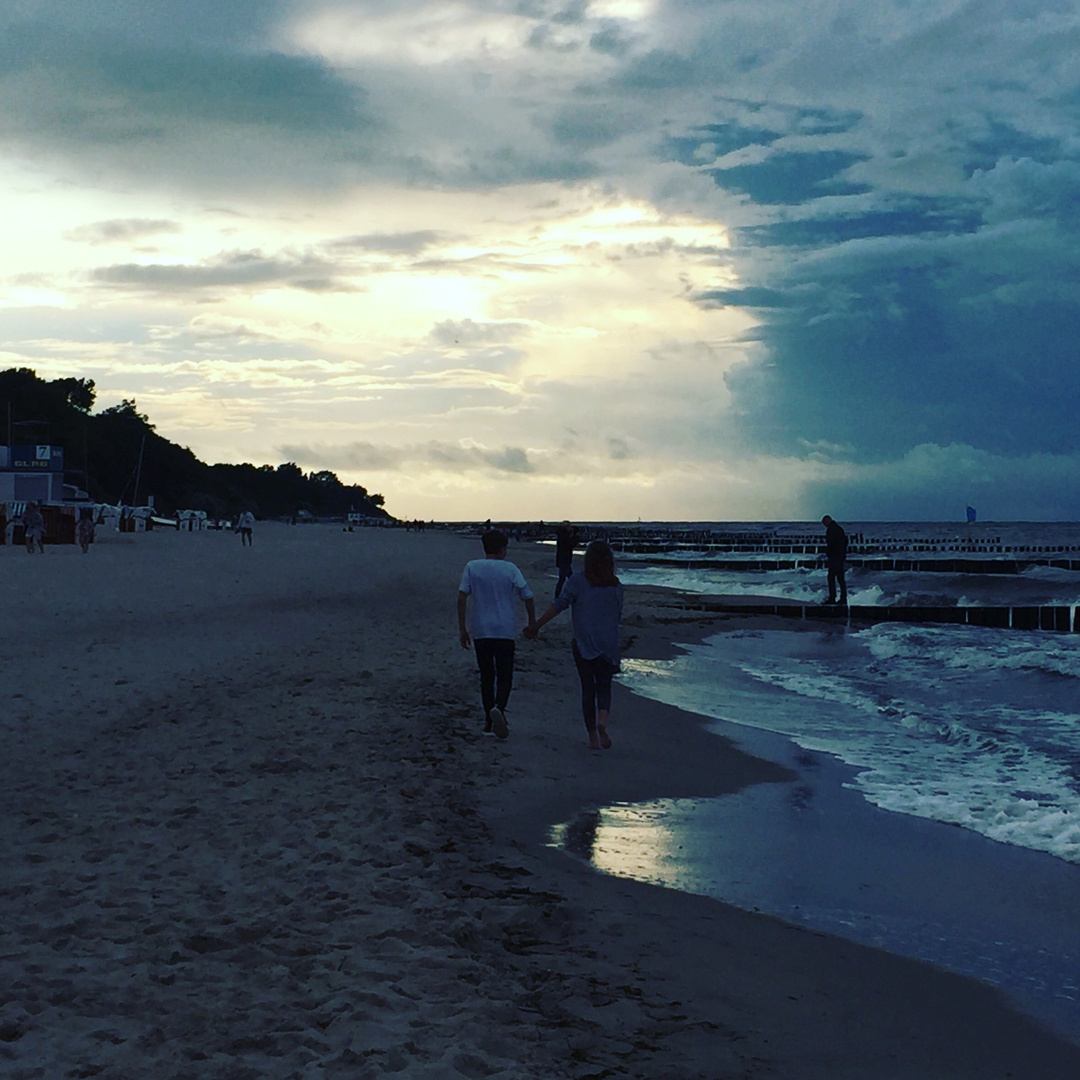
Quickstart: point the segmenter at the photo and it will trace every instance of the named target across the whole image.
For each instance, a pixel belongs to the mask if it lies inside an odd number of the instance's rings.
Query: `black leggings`
[[[588,660],[582,657],[576,642],[572,642],[572,650],[581,683],[582,697],[582,707],[585,726],[591,732],[595,731],[597,711],[610,711],[612,691],[612,681],[616,668],[603,654]]]
[[[474,639],[474,648],[480,674],[481,697],[485,715],[485,719],[489,719],[492,707],[497,705],[504,712],[506,708],[512,687],[515,647],[514,639],[490,638]]]

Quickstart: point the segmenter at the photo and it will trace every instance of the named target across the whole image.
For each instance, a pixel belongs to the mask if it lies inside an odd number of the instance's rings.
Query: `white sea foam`
[[[861,631],[835,630],[824,636],[778,632],[719,636],[667,664],[626,664],[626,679],[635,690],[714,717],[787,735],[808,749],[829,752],[858,769],[856,786],[869,800],[884,808],[960,825],[996,839],[1080,861],[1080,635],[934,624],[883,623]],[[848,571],[849,602],[856,605],[1056,605],[1072,607],[1080,603],[1080,572],[1040,565],[1017,575]],[[825,597],[825,568],[770,571],[689,569],[620,564],[625,581],[728,596],[759,595],[790,603],[819,604]],[[1043,556],[1080,541],[1080,526],[982,526],[988,552],[998,545]],[[877,526],[877,536],[937,536],[940,526]],[[732,674],[746,686],[745,692],[732,693]],[[774,691],[763,709],[760,695],[762,686]]]
[[[736,596],[769,596],[785,602],[812,605],[821,604],[827,597],[825,570],[747,571],[728,571],[704,569],[687,570],[676,567],[619,564],[619,575],[624,584],[670,588],[697,594]],[[895,597],[886,593],[878,581],[860,585],[852,576],[849,580],[848,603],[859,605],[880,606],[895,602]]]
[[[625,679],[634,690],[713,717],[786,735],[807,749],[831,753],[858,770],[855,784],[869,801],[886,809],[959,825],[1001,841],[1048,852],[1071,862],[1080,862],[1080,792],[1075,771],[1080,763],[1080,717],[1074,706],[1080,673],[1080,650],[1073,636],[1003,631],[977,627],[886,625],[847,635],[826,647],[806,648],[807,635],[771,631],[764,635],[720,636],[688,649],[687,655],[668,662],[627,662]],[[751,683],[744,693],[733,693],[725,668]],[[753,684],[774,691],[764,705]]]

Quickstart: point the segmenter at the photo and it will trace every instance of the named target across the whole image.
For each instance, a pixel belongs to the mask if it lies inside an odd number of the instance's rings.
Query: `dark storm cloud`
[[[72,3],[68,0],[20,0],[0,12],[0,27],[32,26],[67,29],[73,35],[89,36],[99,34],[106,26],[111,37],[136,42],[185,41],[210,43],[219,46],[226,43],[242,43],[250,40],[253,31],[271,24],[282,12],[291,6],[290,0],[260,0],[256,5],[247,0],[96,0],[92,3]]]
[[[751,308],[780,308],[788,306],[790,302],[786,294],[780,291],[763,287],[751,287],[710,290],[699,292],[694,298],[696,302],[706,307],[713,306],[722,307],[727,306]]]
[[[589,47],[596,52],[614,57],[624,57],[635,42],[636,36],[628,33],[621,27],[616,24],[606,26],[602,29],[595,32],[589,37]]]
[[[848,132],[857,126],[861,114],[854,110],[783,106],[751,101],[733,101],[728,104],[733,110],[732,119],[697,126],[690,132],[682,134],[667,133],[662,144],[662,153],[683,164],[696,165],[713,162],[719,158],[750,147],[769,147],[786,136],[819,136]],[[777,168],[777,163],[773,162],[770,167]]]
[[[834,48],[833,70],[807,48],[797,63],[804,102],[796,111],[744,96],[720,102],[713,120],[673,134],[661,146],[665,156],[707,175],[722,189],[743,198],[731,236],[738,286],[700,290],[691,298],[703,306],[744,306],[758,321],[746,337],[753,359],[729,373],[730,422],[747,450],[844,464],[807,494],[850,516],[903,517],[942,513],[969,492],[984,503],[996,489],[1002,516],[1080,515],[1080,433],[1072,406],[1080,395],[1080,147],[1075,136],[1075,82],[1061,44],[1079,29],[1075,9],[1058,6],[1045,25],[1031,20],[1021,5],[1002,0],[998,31],[973,18],[976,5],[934,24],[934,33],[893,34],[887,48]],[[669,68],[693,79],[701,72],[692,57]],[[807,450],[830,445],[845,446],[843,455]],[[1061,495],[1069,473],[1078,496]],[[889,88],[884,95],[861,92],[873,84]]]
[[[870,190],[868,186],[845,178],[843,174],[854,164],[866,160],[866,156],[838,150],[824,150],[816,152],[774,153],[761,163],[733,166],[715,170],[712,175],[718,185],[728,190],[749,195],[759,205],[799,205],[824,196],[860,194]]]
[[[0,43],[0,76],[9,106],[3,130],[11,136],[34,137],[33,122],[47,125],[37,134],[79,143],[120,143],[163,136],[166,126],[181,120],[193,124],[248,125],[306,132],[348,132],[366,125],[358,91],[344,84],[316,60],[270,53],[255,54],[174,44],[130,44],[102,36],[80,38],[41,25],[13,27]],[[33,96],[18,92],[33,79]]]
[[[781,132],[762,127],[748,127],[736,121],[703,125],[692,134],[682,135],[668,135],[663,142],[663,150],[671,159],[693,167],[707,161],[713,161],[718,157],[752,146],[769,146],[783,136]]]
[[[784,305],[770,309],[756,332],[769,361],[733,374],[729,381],[748,439],[780,453],[793,451],[797,440],[853,442],[862,461],[900,455],[916,444],[962,442],[998,453],[1065,452],[1080,447],[1073,403],[1080,394],[1080,366],[1076,362],[1076,341],[1080,339],[1080,298],[1074,289],[1032,285],[1023,276],[1032,272],[1032,254],[1022,241],[990,235],[958,250],[932,243],[882,248],[847,260],[838,252],[832,261],[820,255],[800,273],[787,275]],[[1058,285],[1075,280],[1080,266],[1070,251],[1035,254],[1043,276],[1049,263],[1056,262]]]
[[[1080,460],[1077,456],[1043,454],[997,455],[962,443],[946,445],[928,444],[917,446],[901,457],[879,466],[864,467],[840,479],[811,480],[804,491],[808,505],[827,509],[838,518],[870,520],[963,520],[966,506],[975,506],[980,520],[1075,521],[1080,513],[1080,495],[1077,491]]]
[[[860,239],[893,236],[912,236],[927,233],[950,233],[973,232],[983,223],[981,210],[976,206],[949,199],[917,199],[902,208],[869,210],[865,212],[787,220],[766,225],[748,226],[737,230],[738,242],[753,246],[804,247],[814,248]]]
[[[190,188],[208,193],[253,188],[263,192],[301,185],[311,189],[339,183],[372,159],[372,140],[382,127],[367,107],[363,89],[342,79],[319,59],[252,48],[245,35],[257,36],[261,18],[240,19],[241,7],[230,5],[232,31],[212,39],[185,29],[192,5],[177,3],[178,33],[161,28],[164,8],[156,7],[130,32],[119,23],[124,5],[105,5],[94,20],[73,12],[100,5],[62,5],[71,18],[59,14],[55,23],[19,21],[0,26],[0,145],[33,158],[63,161],[103,176],[137,177],[145,187]],[[224,20],[210,17],[211,27]]]

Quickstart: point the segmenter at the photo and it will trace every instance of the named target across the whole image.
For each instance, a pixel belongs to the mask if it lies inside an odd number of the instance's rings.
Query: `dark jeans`
[[[596,728],[597,711],[610,711],[612,680],[616,669],[612,662],[602,655],[592,659],[583,659],[575,640],[572,644],[573,655],[581,683],[583,716],[586,728],[592,733]]]
[[[846,603],[847,598],[845,574],[845,563],[829,563],[827,567],[827,582],[829,601],[834,602],[837,597],[837,586],[839,586],[839,602]]]
[[[492,707],[496,705],[505,712],[512,687],[513,671],[515,651],[515,643],[514,639],[483,638],[474,640],[474,648],[480,674],[481,697],[486,721],[489,719]]]

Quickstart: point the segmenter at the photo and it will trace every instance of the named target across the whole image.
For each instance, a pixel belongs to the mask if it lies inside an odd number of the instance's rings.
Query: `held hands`
[[[534,640],[538,637],[539,631],[539,627],[536,622],[532,622],[523,629],[523,636],[527,639]]]

